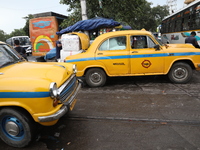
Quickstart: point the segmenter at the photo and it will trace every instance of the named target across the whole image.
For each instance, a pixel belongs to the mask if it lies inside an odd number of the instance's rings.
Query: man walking
[[[19,40],[14,40],[15,50],[24,58],[28,61],[26,54],[26,52],[24,48],[20,46]]]
[[[189,37],[186,38],[185,41],[186,44],[189,43],[193,45],[194,47],[199,48],[200,48],[200,46],[199,46],[195,37],[196,36],[196,32],[192,31]]]

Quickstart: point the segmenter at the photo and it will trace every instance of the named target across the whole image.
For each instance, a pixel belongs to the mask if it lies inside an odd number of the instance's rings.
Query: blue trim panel
[[[39,98],[50,97],[50,93],[48,92],[0,92],[0,98]]]
[[[180,56],[187,56],[196,55],[200,55],[200,52],[193,52],[179,53],[175,53],[171,52],[173,53],[165,53],[153,54],[149,54],[133,55],[126,55],[110,56],[100,57],[96,57],[96,60],[95,57],[85,58],[76,59],[68,60],[64,61],[68,63],[73,62],[80,62],[84,61],[97,60],[115,59],[120,59],[135,58],[144,58],[151,57],[149,58],[158,57],[165,57]],[[171,54],[173,55],[168,55]]]

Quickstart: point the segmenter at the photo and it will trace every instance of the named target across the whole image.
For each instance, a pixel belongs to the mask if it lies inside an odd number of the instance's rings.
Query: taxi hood
[[[166,47],[169,48],[196,48],[191,44],[167,44]]]
[[[5,67],[1,69],[0,82],[1,83],[5,85],[9,82],[13,82],[14,85],[18,86],[22,84],[37,84],[37,87],[39,83],[41,87],[44,86],[43,83],[47,85],[48,84],[52,82],[56,82],[59,87],[72,73],[72,64],[67,64],[53,63],[25,62],[21,62],[16,64],[15,64]],[[69,69],[70,67],[71,71]]]

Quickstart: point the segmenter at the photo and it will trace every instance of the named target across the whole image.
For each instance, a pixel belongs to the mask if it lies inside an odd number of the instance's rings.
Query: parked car
[[[71,111],[76,103],[76,97],[78,92],[81,87],[81,81],[76,78],[76,65],[67,63],[59,63],[53,62],[49,63],[45,62],[28,62],[23,58],[10,46],[5,43],[0,42],[0,138],[6,143],[11,146],[16,147],[24,147],[30,144],[36,135],[37,128],[36,123],[45,126],[49,126],[53,125],[65,114],[69,111]]]
[[[73,63],[76,64],[78,69],[77,76],[81,77],[85,77],[86,82],[89,86],[93,87],[97,87],[102,86],[106,83],[107,77],[124,76],[135,76],[158,75],[168,75],[169,79],[174,83],[185,83],[189,82],[192,77],[193,70],[200,70],[200,49],[195,49],[192,45],[186,44],[178,44],[164,45],[150,32],[143,30],[128,30],[124,31],[119,31],[106,33],[98,36],[85,52],[78,54],[66,57],[65,62]]]

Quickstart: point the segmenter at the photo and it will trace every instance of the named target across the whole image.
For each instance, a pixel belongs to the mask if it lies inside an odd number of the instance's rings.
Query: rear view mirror
[[[154,47],[156,51],[160,50],[160,46],[159,45],[155,45]]]

